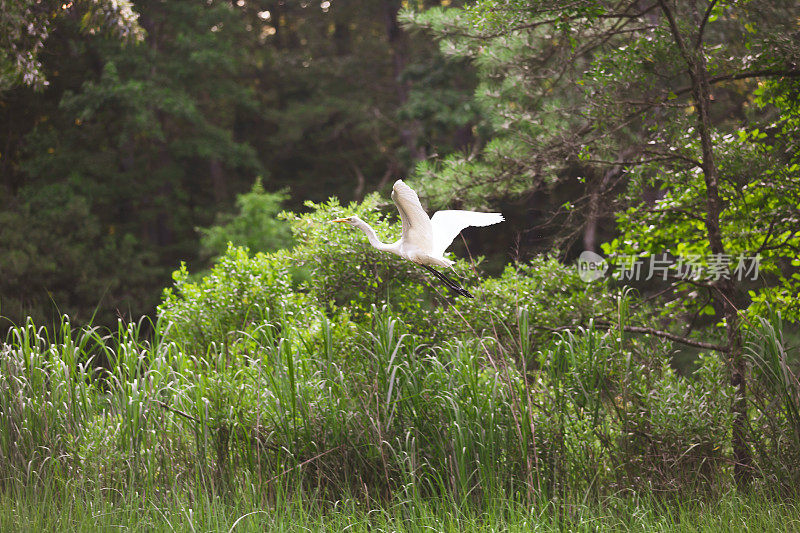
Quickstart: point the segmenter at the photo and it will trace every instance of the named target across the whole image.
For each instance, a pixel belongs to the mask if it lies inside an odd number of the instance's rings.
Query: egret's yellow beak
[[[341,218],[337,219],[331,220],[331,222],[338,222],[336,223],[348,222],[348,219],[346,218]]]

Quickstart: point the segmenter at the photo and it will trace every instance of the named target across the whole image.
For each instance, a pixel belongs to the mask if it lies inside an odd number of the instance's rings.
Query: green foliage
[[[22,106],[2,105],[10,125],[21,115],[28,126],[11,128],[18,153],[2,158],[4,212],[0,216],[1,304],[14,315],[35,314],[51,298],[82,310],[103,285],[111,292],[104,314],[182,259],[191,260],[197,242],[192,228],[209,225],[216,210],[262,171],[277,185],[291,183],[295,197],[325,199],[334,189],[358,196],[432,150],[470,150],[420,164],[417,177],[431,201],[481,205],[502,196],[554,188],[577,176],[590,200],[568,197],[568,206],[604,205],[611,194],[630,208],[617,217],[620,238],[606,246],[607,253],[708,254],[708,150],[719,173],[723,244],[731,254],[761,252],[767,285],[747,286],[750,320],[772,303],[789,320],[797,319],[797,226],[797,86],[790,77],[753,87],[743,69],[773,72],[796,64],[796,8],[788,3],[714,3],[699,51],[719,102],[708,137],[700,137],[683,57],[664,16],[614,11],[619,3],[480,1],[461,9],[435,9],[406,20],[435,33],[450,61],[431,53],[423,38],[409,43],[391,21],[399,2],[350,2],[257,4],[138,2],[149,35],[146,45],[126,50],[79,33],[97,21],[61,19],[49,55],[58,90],[40,97],[15,93]],[[221,501],[245,487],[267,502],[294,488],[323,502],[369,501],[401,493],[407,502],[429,497],[488,503],[499,494],[529,508],[544,501],[558,510],[558,527],[570,526],[578,501],[596,501],[626,491],[678,495],[729,488],[731,405],[738,403],[719,359],[702,355],[691,374],[670,367],[671,345],[630,335],[628,325],[654,325],[650,305],[604,283],[583,284],[575,271],[548,257],[508,267],[499,278],[480,279],[476,266],[458,260],[454,273],[477,298],[451,298],[415,265],[372,249],[361,232],[329,220],[357,213],[387,242],[397,238],[396,213],[372,194],[362,203],[308,202],[308,212],[274,217],[285,197],[266,194],[258,183],[238,200],[239,213],[203,230],[205,246],[221,256],[207,276],[191,277],[184,263],[163,295],[153,341],[145,341],[140,325],[120,326],[112,333],[63,325],[53,338],[27,321],[0,346],[0,478],[4,489],[54,487],[159,497],[185,494],[192,502]],[[739,410],[755,453],[754,471],[760,484],[795,490],[799,456],[797,362],[779,327],[760,322],[749,347],[754,365],[749,409]],[[684,3],[671,3],[679,14],[677,33],[691,38],[698,29]],[[0,16],[0,26],[19,25],[29,13],[14,9]],[[33,25],[32,51],[41,48],[42,27]],[[691,286],[677,287],[691,300],[704,290]],[[662,307],[672,324],[678,315],[669,303]],[[7,73],[7,56],[0,55],[0,81]],[[691,311],[714,312],[700,299]],[[124,267],[124,284],[112,276]]]
[[[358,204],[308,204],[312,211],[303,215],[283,214],[291,222],[297,247],[274,254],[249,256],[244,249],[230,248],[206,278],[191,282],[185,267],[176,273],[176,287],[167,291],[160,313],[162,335],[191,356],[175,406],[204,424],[204,466],[219,483],[230,483],[233,465],[241,461],[260,469],[327,454],[316,462],[317,488],[388,491],[411,485],[418,494],[489,493],[499,489],[547,495],[587,493],[602,495],[605,487],[681,491],[696,490],[725,476],[730,395],[719,360],[703,357],[691,377],[679,376],[663,360],[667,345],[641,342],[618,332],[628,321],[628,296],[611,296],[603,283],[582,283],[575,268],[566,268],[551,258],[508,268],[503,276],[469,286],[477,298],[444,304],[419,298],[424,288],[415,271],[387,254],[375,255],[360,232],[329,220],[354,213],[372,223],[381,238],[390,240],[390,222],[376,210],[377,196]],[[381,273],[419,289],[404,298],[390,285],[385,299],[375,292]],[[293,288],[289,268],[299,264],[311,273],[308,283]],[[596,316],[611,317],[621,325],[596,328],[593,321]],[[578,333],[551,334],[563,327]]]
[[[212,256],[224,254],[230,242],[235,246],[244,247],[254,252],[269,252],[289,247],[291,243],[291,233],[288,224],[277,219],[281,206],[288,197],[285,192],[269,193],[264,190],[261,178],[257,178],[250,192],[238,195],[236,203],[239,211],[237,214],[218,214],[214,226],[199,229],[201,236],[201,249],[207,255]]]
[[[713,481],[726,471],[726,459],[729,453],[727,441],[732,418],[729,407],[735,395],[733,387],[726,383],[727,371],[718,358],[700,355],[691,380],[679,377],[669,363],[662,363],[661,367],[634,365],[628,371],[648,377],[624,383],[622,394],[615,400],[618,412],[629,435],[620,435],[617,445],[624,451],[626,461],[619,463],[627,476],[626,481],[643,490],[652,489],[662,492],[675,492],[689,487],[701,491],[713,489]]]
[[[27,188],[19,193],[17,205],[4,204],[0,216],[0,247],[7,252],[0,254],[0,311],[3,317],[31,317],[38,322],[48,324],[58,319],[53,306],[80,322],[89,322],[96,312],[98,321],[107,322],[120,312],[140,314],[157,303],[146,291],[147,278],[152,276],[151,258],[132,234],[116,235],[114,226],[107,226],[91,211],[89,199],[68,185],[60,184],[43,189]],[[128,308],[115,306],[124,300]]]
[[[285,321],[290,324],[307,314],[312,314],[314,310],[307,310],[308,305],[307,298],[293,291],[290,270],[292,263],[290,257],[281,252],[270,254],[258,253],[251,257],[246,248],[236,248],[231,246],[206,276],[199,281],[192,280],[184,263],[173,275],[175,286],[165,290],[163,303],[158,308],[159,317],[169,325],[168,336],[190,353],[202,356],[213,343],[223,350],[233,341]]]
[[[211,223],[215,201],[225,203],[225,184],[233,190],[249,185],[260,167],[252,148],[233,135],[233,118],[238,111],[255,107],[252,93],[235,79],[243,70],[244,59],[237,41],[245,31],[233,23],[238,20],[227,6],[216,4],[143,2],[138,5],[145,25],[159,30],[150,34],[148,43],[121,50],[117,43],[80,34],[80,23],[70,18],[59,19],[59,30],[48,41],[55,51],[47,55],[62,75],[52,81],[56,86],[40,96],[20,95],[16,101],[24,110],[7,120],[22,123],[17,133],[18,154],[4,150],[3,162],[9,164],[2,183],[9,234],[13,230],[24,243],[21,249],[35,248],[38,264],[60,264],[46,275],[38,275],[18,290],[29,291],[32,297],[16,296],[14,290],[2,292],[3,297],[22,299],[21,307],[7,305],[2,311],[13,320],[22,321],[27,313],[37,317],[49,315],[54,303],[36,294],[51,291],[54,302],[77,320],[88,320],[99,305],[98,323],[113,324],[118,315],[140,316],[153,311],[160,290],[179,261],[193,259],[197,246],[196,226]],[[87,229],[71,225],[60,211],[64,194],[81,198]],[[26,212],[49,223],[46,229],[30,230]],[[209,32],[211,25],[224,22],[230,26],[225,32]],[[67,246],[75,257],[65,262],[58,252]],[[52,199],[30,204],[30,196]],[[61,230],[70,232],[53,242]],[[218,190],[210,191],[215,178]],[[127,2],[113,2],[122,9]]]
[[[77,291],[64,297],[57,277],[35,279],[36,284],[18,289],[33,295],[28,301],[2,307],[11,320],[22,323],[27,313],[41,319],[54,307],[38,293],[50,291],[59,306],[79,320],[89,317],[102,298],[97,321],[112,326],[118,313],[151,314],[160,291],[180,261],[195,262],[205,253],[224,254],[228,239],[262,252],[287,246],[285,229],[273,238],[259,237],[255,228],[270,219],[256,216],[256,210],[274,211],[267,197],[243,196],[240,219],[215,215],[236,210],[233,199],[252,185],[254,176],[264,175],[267,190],[290,190],[284,204],[297,210],[305,199],[321,201],[334,194],[346,199],[361,198],[391,178],[406,175],[417,157],[460,149],[471,143],[475,110],[467,102],[473,81],[469,65],[445,60],[431,40],[419,35],[412,39],[392,19],[401,4],[391,1],[356,0],[323,5],[297,1],[269,3],[221,1],[185,2],[79,0],[62,2],[25,0],[5,3],[0,16],[0,147],[0,192],[10,227],[20,228],[25,190],[57,196],[65,183],[87,202],[86,208],[102,234],[118,248],[136,248],[137,257],[119,256],[119,270],[87,252],[79,264],[103,273],[113,285],[128,286],[127,292]],[[23,234],[46,264],[56,261],[45,236],[28,231]],[[221,226],[206,233],[205,251],[195,228]],[[45,206],[44,219],[57,218],[57,205]],[[143,42],[120,49],[119,39]],[[68,279],[85,275],[78,271],[63,273]],[[32,91],[30,84],[45,86],[45,91]],[[2,298],[18,299],[13,290]]]
[[[800,275],[794,257],[800,243],[797,208],[800,203],[800,181],[787,145],[793,132],[789,125],[793,111],[787,101],[777,99],[761,101],[762,105],[785,105],[786,130],[780,131],[776,124],[771,127],[772,139],[758,129],[738,129],[726,135],[716,131],[713,137],[717,163],[721,177],[719,186],[724,208],[720,215],[720,224],[727,256],[723,261],[733,277],[737,268],[749,266],[749,258],[758,257],[757,282],[749,274],[736,281],[744,281],[741,291],[747,291],[746,312],[753,317],[767,315],[769,306],[777,310],[787,319],[793,321],[800,319],[800,308],[794,295],[800,290]],[[705,198],[705,182],[699,167],[681,167],[673,168],[668,181],[663,175],[663,163],[638,166],[630,171],[631,185],[629,200],[634,206],[616,216],[621,236],[602,247],[611,256],[665,254],[686,259],[694,256],[699,281],[708,278],[709,262],[712,256],[704,220],[698,216],[686,217],[687,213],[703,213]],[[682,154],[691,159],[700,159],[701,148],[697,140],[687,133],[683,138]],[[694,305],[703,307],[710,299],[706,298],[672,303],[665,309],[674,315],[676,303],[695,311]],[[659,189],[661,198],[647,206],[637,200],[647,188]],[[677,287],[684,292],[697,292],[697,284],[686,283]],[[673,268],[673,276],[679,276],[680,272]]]
[[[769,318],[759,317],[754,325],[748,329],[747,351],[752,360],[754,372],[753,403],[756,409],[766,415],[754,421],[752,428],[762,476],[782,486],[796,486],[799,480],[798,470],[794,465],[800,464],[800,388],[798,358],[789,346],[784,335],[785,328],[779,313],[772,312]]]
[[[432,347],[387,309],[372,309],[370,323],[345,327],[309,313],[250,322],[249,329],[199,353],[187,340],[174,340],[183,327],[174,305],[156,327],[158,335],[153,342],[143,341],[140,325],[123,326],[103,337],[97,330],[74,330],[65,322],[54,337],[31,324],[13,329],[3,351],[0,385],[0,453],[4,486],[135,492],[143,496],[232,494],[249,486],[266,497],[298,486],[335,501],[348,494],[369,499],[400,492],[411,498],[441,497],[462,498],[486,506],[500,493],[524,503],[594,501],[630,489],[680,495],[727,488],[729,467],[725,459],[731,389],[722,378],[725,371],[716,358],[702,357],[694,374],[681,376],[662,363],[665,345],[640,346],[615,329],[585,328],[553,337],[532,366],[486,350],[487,339],[461,338]],[[765,482],[790,483],[794,457],[784,454],[781,469],[764,459]],[[754,405],[752,420],[776,420],[768,405]],[[766,446],[789,433],[773,433],[758,442]],[[346,345],[335,340],[344,331],[356,342]]]
[[[556,187],[571,187],[568,199],[553,206],[562,213],[557,225],[571,233],[584,221],[596,225],[598,216],[616,216],[619,238],[604,249],[611,254],[650,254],[698,255],[703,268],[711,252],[710,235],[718,217],[722,244],[732,270],[741,256],[762,255],[759,282],[737,283],[726,298],[753,316],[765,312],[767,303],[780,309],[785,319],[796,320],[799,275],[794,261],[799,243],[797,207],[800,200],[795,143],[797,131],[797,60],[800,49],[784,36],[797,34],[788,21],[798,19],[797,5],[782,2],[708,3],[708,12],[690,3],[660,3],[645,9],[634,2],[621,4],[601,1],[527,2],[484,0],[456,9],[434,9],[405,15],[408,22],[438,38],[443,53],[473,61],[479,71],[475,98],[492,128],[491,137],[479,154],[456,154],[419,164],[417,175],[420,193],[438,203],[464,200],[478,204],[490,198],[539,192],[553,194]],[[716,314],[726,305],[703,279],[700,284],[678,284],[665,306],[665,314]],[[692,61],[701,61],[712,92],[702,98],[689,82],[696,77]]]
[[[558,533],[566,529],[579,532],[600,530],[639,533],[659,532],[725,531],[736,533],[752,531],[797,531],[798,503],[791,498],[775,498],[768,492],[743,495],[727,493],[718,498],[680,500],[666,506],[656,495],[609,497],[600,502],[575,502],[564,512],[547,503],[523,506],[511,495],[501,494],[485,506],[451,498],[425,499],[398,493],[379,501],[367,501],[350,495],[332,504],[293,493],[281,493],[266,503],[263,496],[252,489],[253,484],[223,498],[213,495],[184,496],[172,494],[143,499],[139,494],[113,494],[100,490],[74,491],[70,489],[6,496],[0,498],[0,528],[21,533],[44,531],[125,529],[131,531],[228,531],[247,532],[307,530],[322,533],[388,531],[403,533],[422,533],[432,531],[456,531],[468,533],[491,531],[528,531]]]
[[[134,11],[131,0],[76,0],[66,3],[56,1],[36,2],[29,0],[4,3],[0,16],[0,81],[0,92],[16,85],[27,85],[40,89],[49,84],[42,71],[38,56],[42,49],[53,24],[53,20],[71,15],[79,17],[81,30],[87,33],[101,32],[123,41],[141,41],[145,34],[138,23],[138,14]]]
[[[445,56],[460,60],[469,59],[477,70],[477,81],[472,103],[480,112],[486,127],[486,141],[473,153],[451,153],[439,159],[420,162],[416,174],[419,193],[438,205],[457,200],[480,206],[503,195],[514,196],[535,190],[543,183],[553,185],[572,153],[550,154],[560,149],[551,145],[558,132],[579,130],[583,124],[582,116],[573,109],[585,89],[575,81],[575,71],[585,71],[586,65],[581,56],[561,74],[554,73],[560,62],[573,55],[568,39],[579,36],[578,29],[560,28],[551,32],[534,29],[513,31],[516,26],[537,28],[540,16],[537,12],[549,5],[510,2],[500,7],[494,2],[481,2],[456,9],[433,8],[423,12],[404,12],[406,22],[429,33],[440,42],[440,49]],[[564,2],[557,9],[564,11],[564,21],[570,20],[584,4]]]
[[[552,334],[547,328],[583,325],[593,317],[612,317],[617,301],[606,284],[601,281],[586,283],[580,279],[576,268],[563,265],[553,257],[538,257],[527,263],[507,266],[500,277],[485,277],[474,290],[475,299],[460,300],[457,313],[445,308],[440,309],[437,315],[440,321],[437,331],[437,338],[445,339],[453,335],[468,335],[487,336],[499,339],[504,346],[513,346],[528,357]]]
[[[599,331],[590,323],[589,328],[558,336],[548,349],[540,352],[539,361],[542,376],[540,384],[542,412],[536,419],[541,447],[538,457],[544,457],[551,479],[549,490],[559,492],[564,486],[577,487],[588,493],[600,493],[611,486],[641,491],[654,490],[662,494],[710,490],[716,486],[713,480],[725,475],[731,387],[725,385],[725,369],[716,358],[701,357],[695,372],[690,378],[681,377],[648,346],[643,347],[625,340],[619,330]]]

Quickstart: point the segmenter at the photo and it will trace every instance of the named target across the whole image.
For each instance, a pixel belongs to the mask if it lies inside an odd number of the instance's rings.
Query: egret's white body
[[[393,243],[384,243],[379,240],[375,232],[366,222],[355,216],[336,220],[336,222],[347,222],[363,231],[374,248],[395,254],[414,263],[432,266],[450,267],[454,262],[444,257],[444,253],[458,235],[464,228],[474,226],[480,227],[492,225],[504,221],[502,214],[455,210],[438,211],[430,219],[423,208],[416,192],[401,180],[396,180],[391,196],[399,212],[402,224],[401,238]]]
[[[384,243],[379,240],[375,232],[366,222],[355,216],[333,220],[336,222],[344,222],[360,229],[365,233],[371,245],[378,250],[393,253],[403,258],[426,267],[438,266],[449,267],[454,262],[444,257],[444,253],[463,229],[472,226],[484,227],[501,222],[505,219],[500,213],[490,213],[456,210],[437,211],[430,219],[423,208],[416,192],[400,180],[396,180],[391,196],[399,212],[402,224],[402,233],[400,239],[393,243]],[[433,270],[442,279],[443,275]]]

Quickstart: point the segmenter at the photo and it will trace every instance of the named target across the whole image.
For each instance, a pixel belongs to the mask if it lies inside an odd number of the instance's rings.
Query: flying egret
[[[502,214],[455,210],[438,211],[430,219],[424,210],[415,191],[401,180],[397,180],[394,184],[391,196],[399,212],[402,224],[402,235],[395,243],[382,243],[371,226],[357,216],[336,219],[331,222],[348,223],[364,232],[370,244],[378,250],[393,253],[423,267],[432,273],[450,289],[463,296],[473,297],[466,289],[434,268],[433,266],[450,267],[454,262],[444,257],[444,252],[463,229],[472,226],[484,227],[504,221]]]

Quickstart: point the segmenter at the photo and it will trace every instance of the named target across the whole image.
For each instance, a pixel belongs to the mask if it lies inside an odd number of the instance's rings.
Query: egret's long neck
[[[378,238],[375,232],[371,226],[362,220],[358,220],[355,225],[365,233],[370,244],[378,250],[397,254],[399,250],[397,243],[390,244],[381,242]]]

